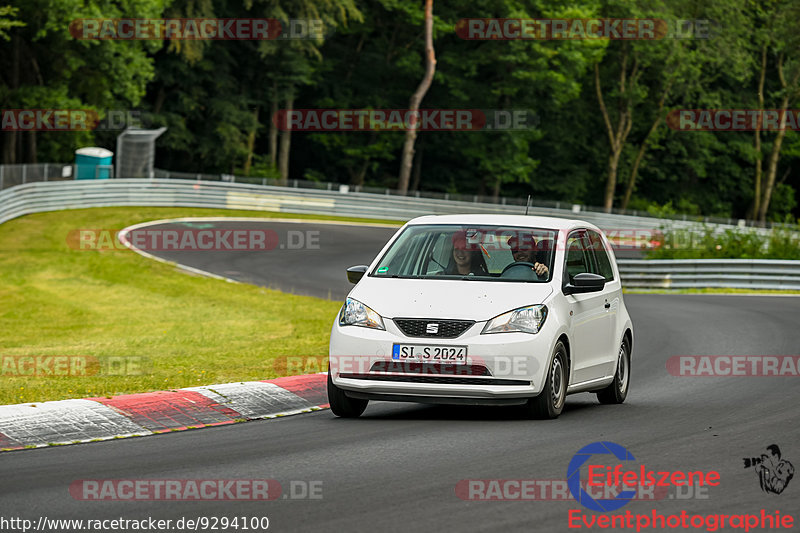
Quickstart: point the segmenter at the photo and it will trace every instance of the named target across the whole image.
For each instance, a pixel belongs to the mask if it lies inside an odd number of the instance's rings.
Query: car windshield
[[[548,282],[551,278],[556,230],[520,227],[473,225],[414,225],[406,228],[390,247],[370,275],[377,277],[428,279],[466,279],[479,281]]]

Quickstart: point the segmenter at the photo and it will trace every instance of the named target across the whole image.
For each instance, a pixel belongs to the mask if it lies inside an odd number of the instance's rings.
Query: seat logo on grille
[[[439,324],[437,323],[428,323],[426,326],[426,333],[431,334],[438,334],[439,330]]]

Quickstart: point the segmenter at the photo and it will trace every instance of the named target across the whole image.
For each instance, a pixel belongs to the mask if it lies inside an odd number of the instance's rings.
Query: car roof
[[[589,228],[601,231],[595,225],[585,221],[574,219],[568,219],[553,217],[518,215],[491,214],[458,214],[454,215],[428,215],[415,218],[409,221],[408,225],[439,224],[455,224],[462,225],[469,224],[525,227],[560,230],[569,230],[577,228]]]

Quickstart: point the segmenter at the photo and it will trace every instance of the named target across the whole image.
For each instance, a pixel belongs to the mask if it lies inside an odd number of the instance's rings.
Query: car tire
[[[334,415],[345,418],[358,418],[364,411],[368,404],[368,400],[358,399],[348,397],[341,388],[337,387],[333,382],[329,370],[327,381],[327,391],[330,408]]]
[[[530,418],[541,419],[555,419],[560,415],[564,407],[568,382],[567,359],[567,353],[563,342],[559,341],[556,345],[543,390],[538,396],[529,399],[526,404],[526,409]]]
[[[622,404],[626,399],[629,387],[630,379],[630,349],[627,339],[623,339],[618,355],[618,359],[614,379],[611,384],[596,393],[599,401],[603,404]]]

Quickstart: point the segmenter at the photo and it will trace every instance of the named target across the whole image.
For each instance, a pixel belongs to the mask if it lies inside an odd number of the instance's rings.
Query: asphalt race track
[[[563,416],[554,421],[524,421],[514,409],[450,407],[372,403],[360,420],[336,419],[328,410],[286,418],[156,436],[0,454],[0,516],[97,519],[268,516],[271,531],[568,531],[568,511],[575,509],[596,516],[575,501],[464,501],[455,494],[458,481],[472,479],[565,480],[568,462],[581,447],[596,441],[611,441],[626,447],[650,471],[719,471],[722,483],[697,497],[681,500],[673,490],[659,501],[633,501],[617,512],[681,514],[782,512],[800,519],[800,479],[793,479],[781,495],[762,493],[755,471],[743,467],[742,457],[759,457],[771,443],[780,445],[784,458],[800,467],[800,377],[676,377],[667,373],[666,360],[676,355],[797,355],[800,344],[800,297],[701,295],[625,295],[636,330],[631,388],[626,404],[603,407],[590,393],[569,396]],[[292,224],[292,229],[319,230],[320,249],[229,254],[163,253],[163,257],[237,279],[327,297],[328,282],[334,299],[345,294],[344,266],[367,263],[393,230],[311,224]],[[269,502],[80,501],[67,491],[72,481],[90,479],[278,479],[288,497],[292,482],[322,482],[321,499],[280,498]],[[266,223],[280,233],[277,223]]]
[[[268,229],[274,232],[280,242],[270,242],[267,246],[276,245],[273,249],[249,251],[207,250],[160,250],[151,253],[162,258],[235,280],[280,290],[285,292],[338,300],[343,300],[352,286],[346,279],[345,271],[347,267],[362,264],[369,264],[389,238],[397,231],[397,227],[363,227],[348,225],[310,223],[238,221],[234,222],[215,222],[175,223],[152,225],[137,231],[181,229],[191,228],[201,230],[211,227],[234,230]]]

